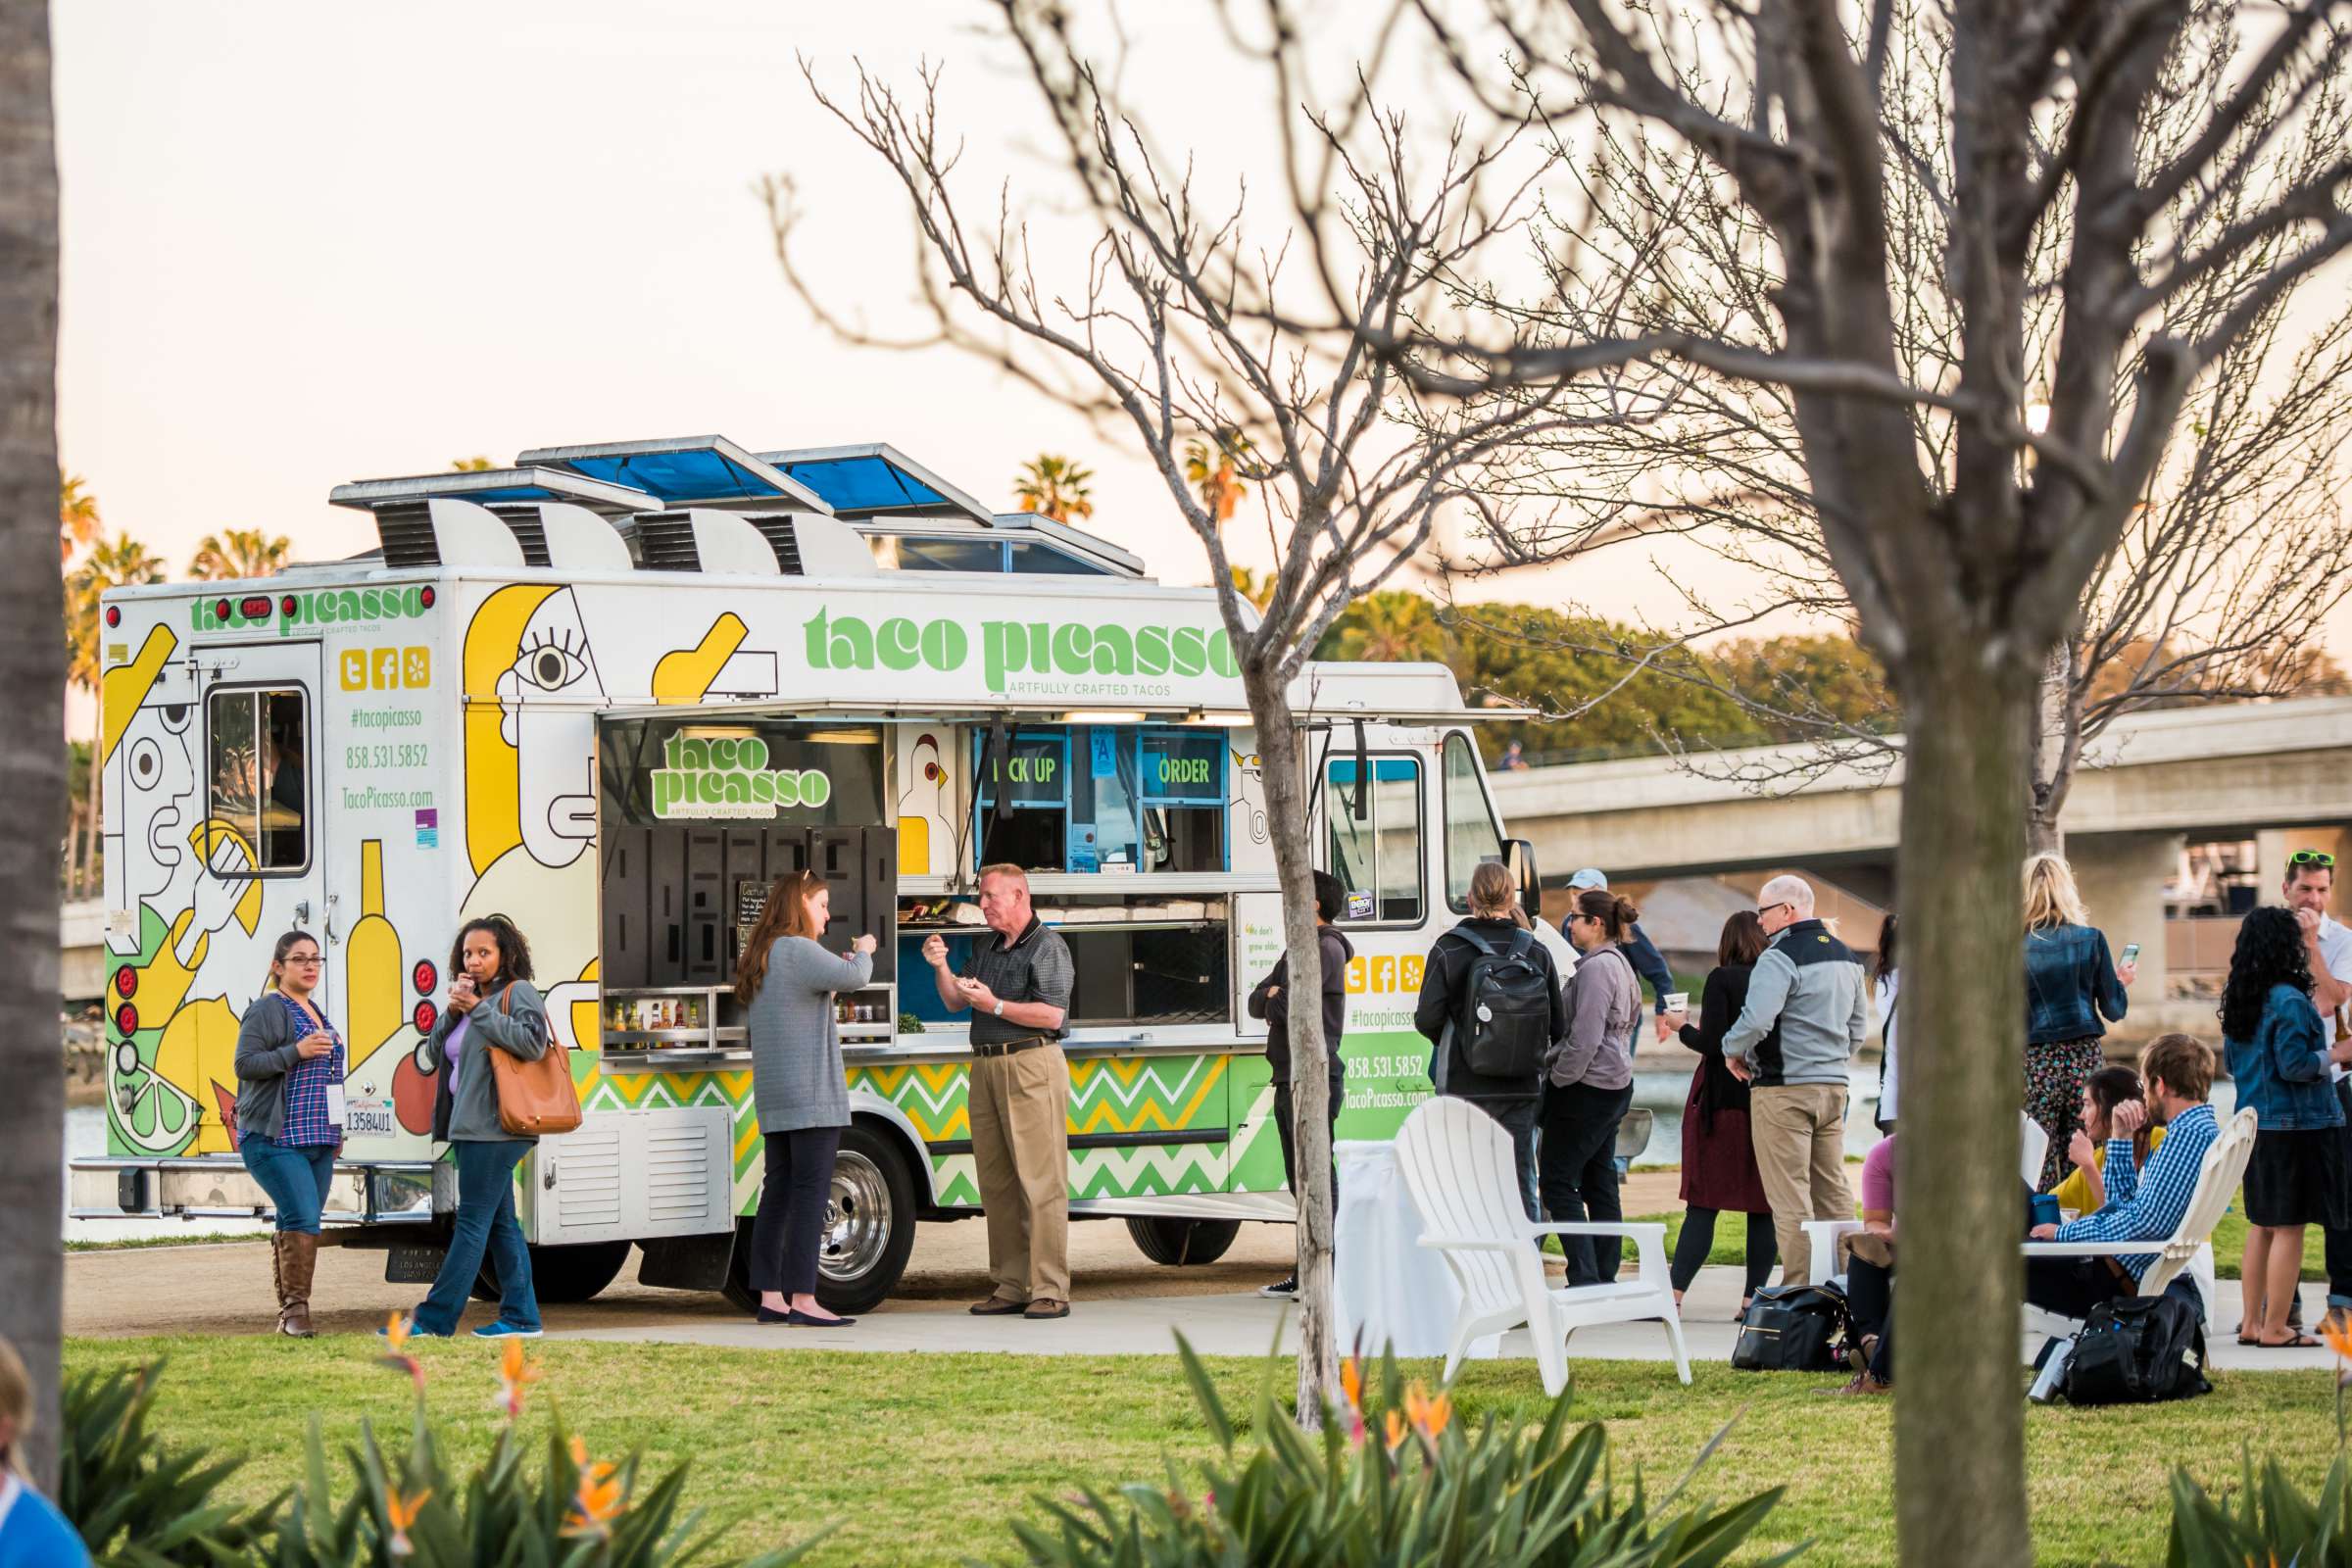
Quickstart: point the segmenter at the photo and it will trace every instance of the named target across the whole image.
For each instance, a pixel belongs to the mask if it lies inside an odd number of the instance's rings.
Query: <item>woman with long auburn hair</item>
[[[830,921],[829,889],[816,873],[805,869],[776,879],[740,957],[735,990],[746,1008],[746,1033],[753,1058],[756,1110],[765,1146],[764,1179],[752,1239],[749,1284],[760,1294],[756,1321],[803,1326],[845,1326],[855,1320],[833,1315],[815,1298],[819,1247],[841,1132],[850,1122],[845,1071],[833,1003],[834,994],[869,984],[876,938],[859,934],[849,956],[837,956],[819,945]]]

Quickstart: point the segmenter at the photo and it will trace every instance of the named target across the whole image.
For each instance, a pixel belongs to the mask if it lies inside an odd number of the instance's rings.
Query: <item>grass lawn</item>
[[[1200,1457],[1207,1440],[1173,1358],[827,1353],[548,1342],[533,1348],[546,1372],[526,1420],[536,1433],[551,1397],[600,1457],[642,1444],[656,1467],[691,1456],[690,1502],[741,1520],[730,1544],[745,1548],[842,1525],[812,1560],[828,1565],[1011,1561],[1005,1518],[1083,1480],[1104,1485],[1156,1479],[1163,1455]],[[1737,1421],[1700,1484],[1718,1501],[1779,1484],[1790,1489],[1762,1538],[1767,1552],[1811,1538],[1807,1568],[1891,1561],[1889,1403],[1817,1398],[1833,1378],[1745,1374],[1700,1365],[1686,1392],[1663,1364],[1579,1362],[1575,1407],[1610,1428],[1622,1485],[1638,1462],[1655,1486],[1671,1483],[1723,1423]],[[2026,1414],[2037,1560],[2051,1564],[2157,1564],[2165,1551],[2169,1467],[2184,1462],[2210,1487],[2232,1477],[2241,1444],[2281,1455],[2300,1484],[2315,1488],[2333,1450],[2330,1374],[2316,1372],[2232,1375],[2209,1398],[2129,1411],[2029,1408]],[[254,1337],[70,1342],[69,1371],[171,1356],[156,1419],[166,1439],[250,1454],[234,1490],[259,1498],[297,1477],[307,1418],[318,1412],[331,1444],[352,1438],[364,1417],[397,1438],[411,1417],[408,1380],[374,1363],[374,1341],[336,1336],[306,1344]],[[497,1347],[426,1345],[429,1403],[461,1472],[490,1444]],[[1470,1364],[1455,1386],[1465,1414],[1535,1418],[1544,1403],[1532,1362]],[[1231,1406],[1246,1413],[1265,1369],[1258,1361],[1226,1358],[1211,1364]]]

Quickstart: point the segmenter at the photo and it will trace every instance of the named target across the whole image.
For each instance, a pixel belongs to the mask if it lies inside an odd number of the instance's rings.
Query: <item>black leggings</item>
[[[749,1283],[756,1292],[780,1292],[788,1296],[813,1293],[817,1281],[819,1245],[842,1128],[817,1127],[765,1134],[765,1174],[751,1242]]]
[[[1581,1085],[1547,1086],[1542,1103],[1542,1140],[1539,1147],[1541,1200],[1549,1219],[1555,1222],[1617,1221],[1623,1219],[1614,1152],[1616,1131],[1632,1100],[1632,1086],[1606,1091]],[[1621,1237],[1562,1236],[1568,1282],[1571,1286],[1615,1282],[1621,1265]]]
[[[1672,1286],[1677,1291],[1687,1291],[1711,1253],[1719,1210],[1688,1205],[1670,1267]],[[1777,1259],[1777,1243],[1771,1213],[1746,1213],[1745,1280],[1742,1295],[1749,1298],[1766,1283]]]

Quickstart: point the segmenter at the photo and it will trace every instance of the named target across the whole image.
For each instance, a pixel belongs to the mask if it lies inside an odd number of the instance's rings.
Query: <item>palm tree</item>
[[[91,544],[87,558],[66,577],[64,614],[67,648],[66,684],[96,696],[101,672],[101,595],[116,587],[160,583],[165,577],[164,562],[140,542],[122,532],[112,542],[102,538]],[[87,895],[91,858],[88,841],[100,819],[100,768],[88,771],[86,799],[78,809],[80,831],[74,881],[76,890]],[[93,757],[100,717],[93,704]]]
[[[41,1491],[54,1491],[56,1481],[63,1253],[61,1238],[64,1107],[57,1036],[38,1024],[57,1015],[60,1000],[56,850],[65,821],[64,689],[64,649],[38,628],[58,623],[62,590],[30,520],[62,506],[55,402],[58,315],[58,198],[47,0],[0,0],[0,571],[5,624],[24,633],[0,641],[0,726],[24,742],[0,751],[0,795],[10,806],[5,837],[0,837],[0,933],[11,958],[0,970],[0,1014],[17,1023],[0,1049],[0,1076],[11,1086],[0,1102],[0,1333],[14,1343],[31,1373],[34,1396],[33,1433],[17,1446]]]
[[[491,458],[481,455],[455,459],[451,465],[452,471],[465,472],[492,470],[496,466]]]
[[[1094,514],[1091,493],[1092,470],[1067,458],[1050,454],[1043,454],[1022,466],[1015,482],[1016,500],[1023,509],[1063,523]]]
[[[1261,576],[1248,566],[1236,564],[1229,567],[1237,590],[1243,598],[1262,612],[1270,602],[1276,585],[1276,574],[1270,570]]]
[[[1187,480],[1194,485],[1210,516],[1220,525],[1231,519],[1240,503],[1247,497],[1247,483],[1237,474],[1237,461],[1249,453],[1250,444],[1247,438],[1229,428],[1218,430],[1213,448],[1209,442],[1197,439],[1186,444],[1184,459]]]
[[[203,537],[188,568],[189,577],[198,580],[245,579],[268,576],[284,566],[290,550],[290,540],[284,536],[267,537],[262,529],[228,529]]]
[[[97,503],[80,476],[67,474],[60,468],[60,533],[61,566],[71,560],[75,551],[93,544],[101,535],[103,527]]]

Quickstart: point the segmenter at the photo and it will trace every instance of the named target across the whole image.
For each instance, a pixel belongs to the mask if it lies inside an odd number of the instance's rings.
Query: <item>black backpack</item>
[[[1468,1067],[1484,1077],[1529,1079],[1541,1072],[1551,1042],[1551,1017],[1556,979],[1538,958],[1532,933],[1516,931],[1508,948],[1499,950],[1474,932],[1457,925],[1455,929],[1476,950],[1464,977],[1455,1028]]]
[[[2073,1348],[2062,1388],[2068,1402],[2081,1405],[2149,1402],[2188,1397],[2212,1392],[2204,1373],[2206,1349],[2202,1321],[2195,1309],[2177,1298],[2169,1296],[2118,1299],[2094,1305]]]
[[[1827,1372],[1844,1369],[1838,1348],[1850,1332],[1850,1316],[1844,1295],[1835,1284],[1771,1286],[1756,1291],[1740,1323],[1731,1361],[1735,1369],[1760,1371]]]

